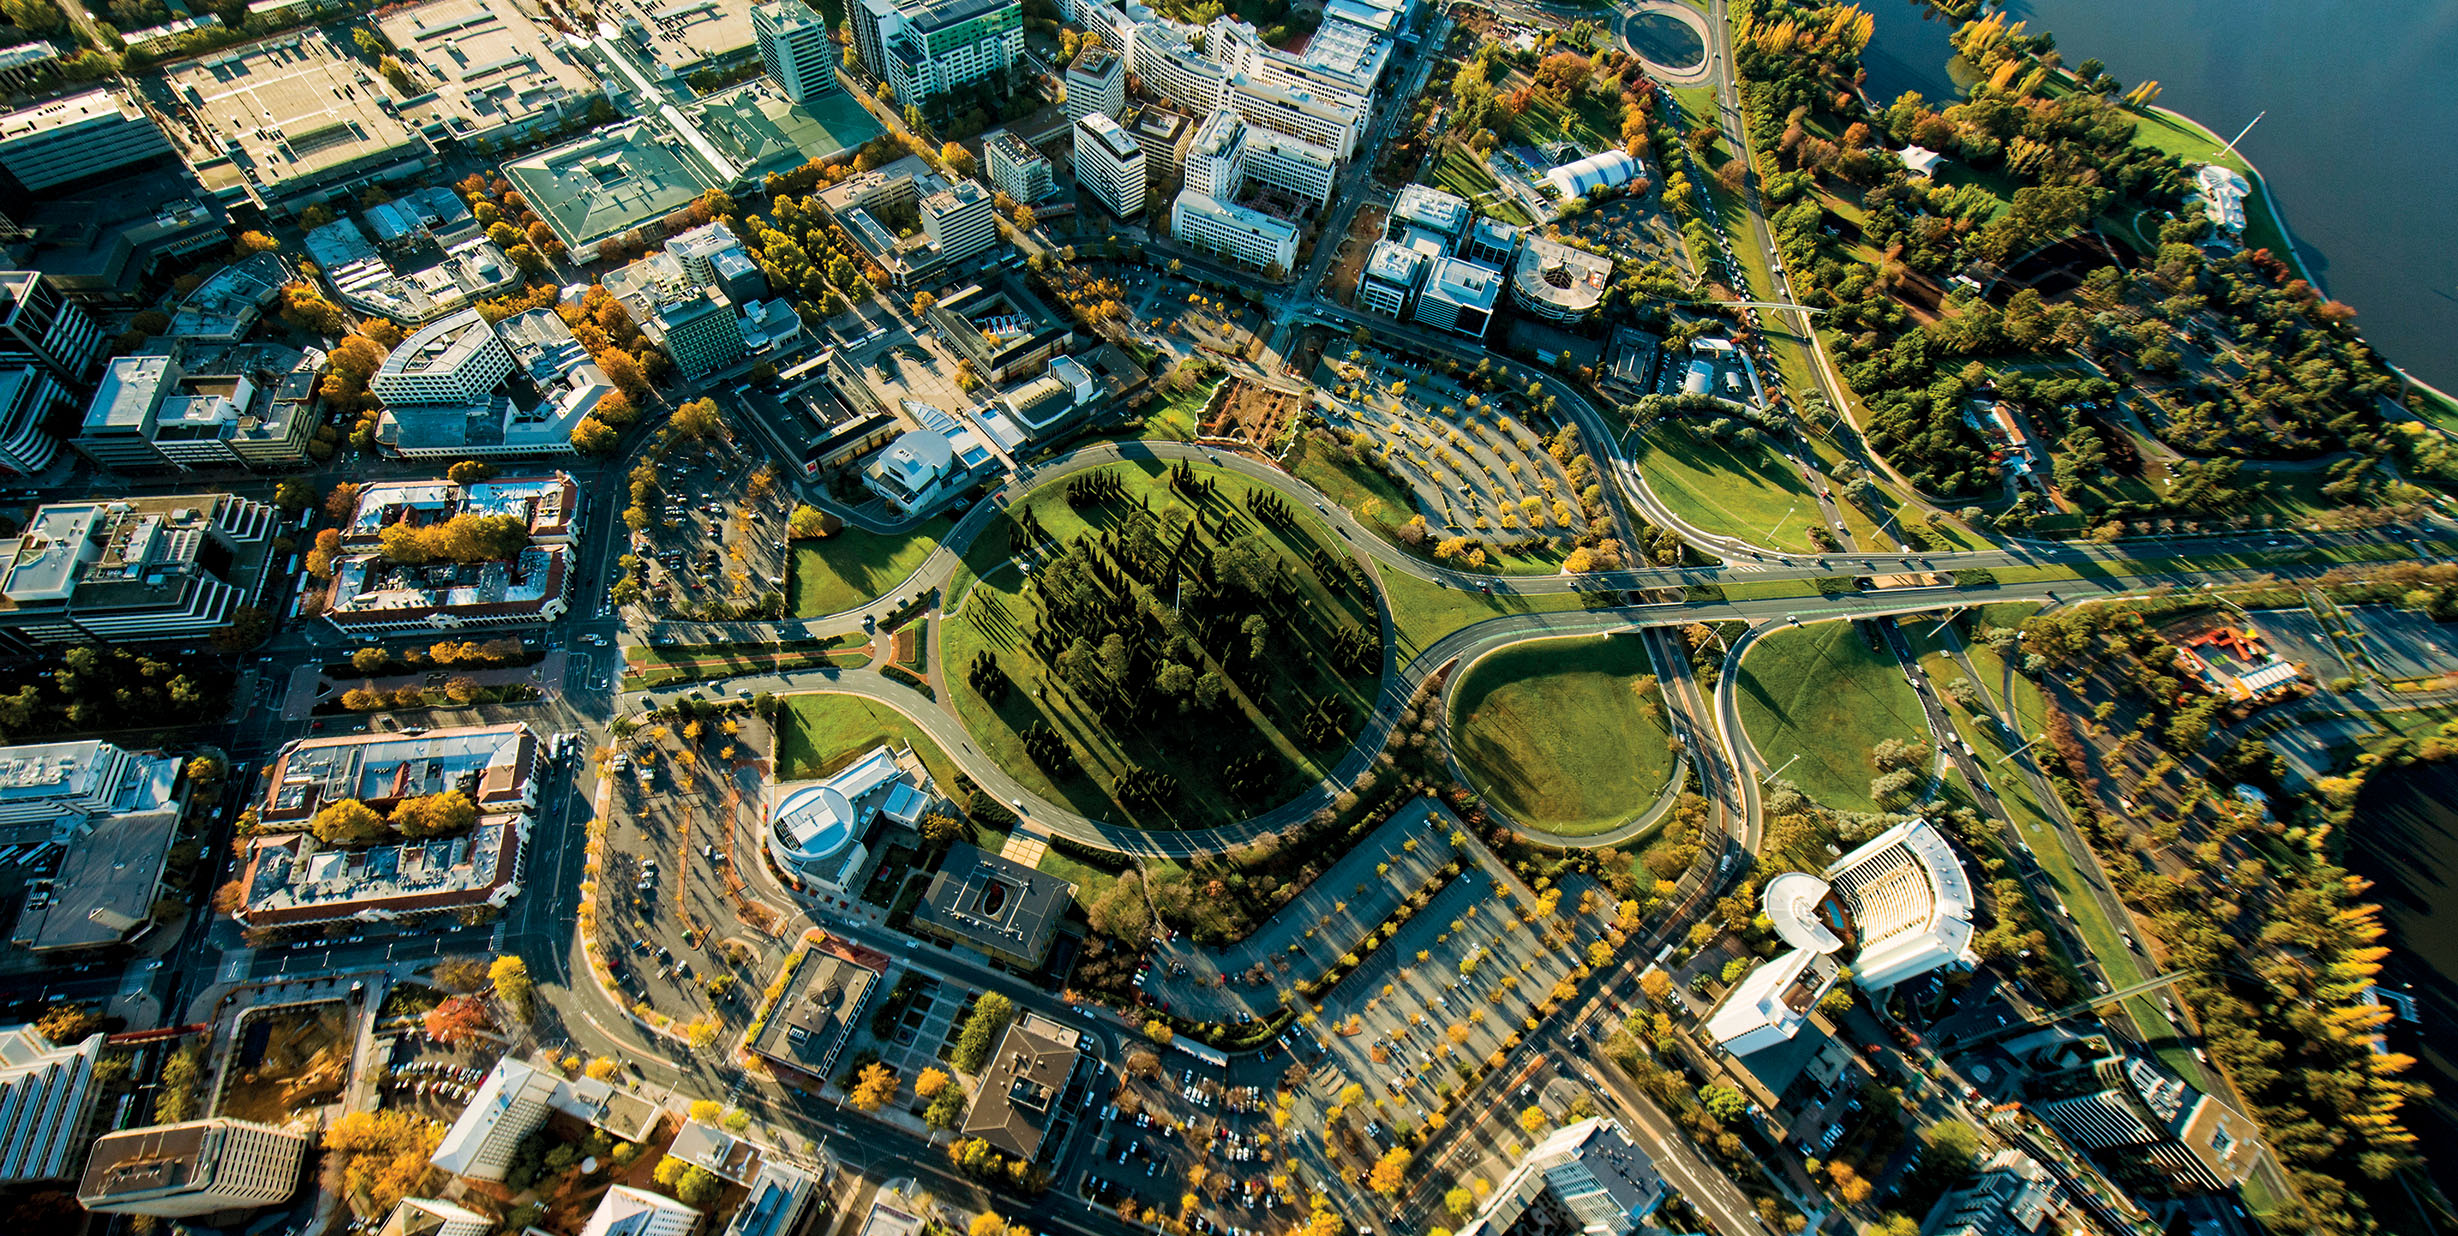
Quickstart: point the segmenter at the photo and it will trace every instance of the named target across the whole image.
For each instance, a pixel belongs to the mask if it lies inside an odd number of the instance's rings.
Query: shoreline
[[[2244,167],[2247,178],[2259,192],[2264,206],[2269,212],[2286,244],[2285,260],[2296,273],[2324,297],[2328,297],[2326,285],[2305,262],[2288,218],[2269,189],[2267,178],[2253,161],[2241,151],[2228,147],[2226,139],[2188,114],[2151,103],[2143,109],[2202,136],[2229,153]],[[2367,339],[2366,343],[2383,365],[2411,387],[2425,392],[2453,408],[2458,408],[2458,397],[2411,373],[2391,360]]]

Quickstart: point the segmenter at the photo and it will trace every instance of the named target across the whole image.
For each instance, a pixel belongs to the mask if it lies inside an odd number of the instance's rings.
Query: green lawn
[[[1515,200],[1499,192],[1499,181],[1489,167],[1475,154],[1456,142],[1445,142],[1434,159],[1430,172],[1432,184],[1473,203],[1479,211],[1503,222],[1529,227],[1533,222]]]
[[[879,535],[848,527],[825,539],[794,543],[787,599],[788,611],[797,617],[819,617],[853,609],[892,591],[919,566],[951,528],[951,521],[941,516],[902,536]]]
[[[653,688],[677,682],[732,677],[743,674],[825,666],[848,668],[868,664],[868,655],[860,650],[868,640],[857,633],[826,640],[784,644],[721,644],[654,647],[636,646],[625,649],[627,687]]]
[[[1651,491],[1678,515],[1703,531],[1794,552],[1817,552],[1807,533],[1821,520],[1818,504],[1807,483],[1775,448],[1765,444],[1736,448],[1710,443],[1677,425],[1657,425],[1634,444],[1634,458]]]
[[[1195,438],[1200,427],[1200,415],[1215,386],[1201,386],[1170,396],[1147,409],[1145,425],[1140,437],[1147,439],[1190,441]]]
[[[2243,239],[2248,248],[2267,248],[2283,258],[2291,252],[2284,223],[2271,209],[2267,197],[2261,190],[2259,177],[2245,158],[2225,150],[2226,138],[2190,119],[2163,109],[2140,115],[2134,142],[2197,163],[2216,162],[2245,174],[2254,189],[2244,202],[2247,216]]]
[[[1889,737],[1926,745],[1926,729],[1919,703],[1891,654],[1871,649],[1854,622],[1832,621],[1776,631],[1754,642],[1743,660],[1735,685],[1743,727],[1762,760],[1816,801],[1846,812],[1875,810],[1867,788],[1877,773],[1869,754],[1877,743]]]
[[[1376,696],[1379,674],[1343,678],[1330,670],[1328,648],[1337,630],[1355,625],[1371,636],[1380,626],[1370,602],[1330,592],[1307,565],[1318,548],[1339,557],[1341,541],[1302,510],[1286,532],[1261,523],[1247,509],[1248,494],[1261,486],[1216,468],[1198,467],[1198,474],[1218,481],[1217,493],[1197,504],[1169,489],[1163,465],[1147,460],[1106,469],[1124,484],[1124,498],[1079,509],[1066,503],[1063,481],[1034,490],[987,527],[965,557],[974,576],[961,613],[942,624],[942,663],[949,667],[948,699],[980,748],[1033,793],[1092,817],[1161,830],[1219,825],[1268,808],[1320,778],[1341,757]],[[1009,518],[1027,507],[1056,542],[1132,528],[1138,521],[1158,516],[1170,536],[1196,506],[1202,508],[1206,541],[1252,537],[1261,548],[1284,559],[1297,590],[1291,618],[1268,619],[1264,661],[1234,673],[1235,689],[1220,711],[1181,713],[1156,704],[1127,724],[1105,723],[1026,646],[1025,632],[1041,620],[1018,570],[1003,566],[1014,552]],[[1117,776],[1134,765],[1175,777],[1179,790],[1161,804],[1129,809],[1110,792]],[[1312,700],[1336,701],[1348,718],[1335,740],[1314,745],[1301,738],[1297,718]],[[1054,773],[1025,756],[1021,733],[1038,722],[1049,725],[1066,741],[1069,760]],[[1230,763],[1256,753],[1265,757],[1270,790],[1239,802],[1224,784]],[[994,656],[1012,687],[996,705],[973,689],[965,669],[984,651]],[[1206,636],[1202,649],[1215,653],[1244,638],[1233,628]]]
[[[958,769],[940,747],[903,714],[891,706],[854,695],[831,693],[813,693],[781,696],[777,728],[776,780],[783,781],[818,779],[832,774],[883,743],[893,746],[912,745],[943,794],[953,786]]]
[[[1450,719],[1454,749],[1473,782],[1520,822],[1556,833],[1581,836],[1607,831],[1647,809],[1675,772],[1672,740],[1644,641],[1634,636],[1611,635],[1549,640],[1505,647],[1477,661],[1457,687]]]
[[[1405,552],[1430,562],[1437,561],[1427,547],[1408,545],[1399,535],[1399,529],[1417,512],[1411,496],[1385,476],[1364,465],[1339,459],[1336,447],[1327,450],[1314,434],[1305,436],[1282,463],[1294,476],[1319,490],[1348,511],[1359,522]],[[1541,553],[1506,551],[1488,546],[1488,563],[1491,573],[1506,575],[1547,575],[1559,573],[1563,551]]]
[[[1383,589],[1397,636],[1399,658],[1404,664],[1449,633],[1488,619],[1512,614],[1567,611],[1585,608],[1585,599],[1577,593],[1547,593],[1526,596],[1498,593],[1492,595],[1441,585],[1396,571],[1384,572]]]

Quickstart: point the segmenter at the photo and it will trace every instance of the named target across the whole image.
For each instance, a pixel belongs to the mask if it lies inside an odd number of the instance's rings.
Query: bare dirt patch
[[[1218,404],[1218,409],[1201,429],[1206,437],[1237,437],[1258,445],[1267,445],[1275,441],[1307,406],[1307,398],[1235,380]]]

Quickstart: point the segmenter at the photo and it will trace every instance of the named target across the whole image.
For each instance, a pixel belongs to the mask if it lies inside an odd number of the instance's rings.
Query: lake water
[[[2414,996],[2424,1021],[2419,1034],[2414,1027],[2395,1027],[2393,1041],[2421,1061],[2408,1078],[2429,1084],[2435,1093],[2429,1102],[2409,1105],[2405,1116],[2438,1180],[2458,1180],[2458,805],[2458,761],[2386,770],[2370,779],[2346,836],[2349,869],[2375,883],[2369,895],[2382,906],[2393,950],[2378,981]]]
[[[2008,12],[2031,32],[2052,31],[2068,67],[2095,56],[2128,88],[2147,79],[2162,83],[2158,104],[2180,111],[2227,137],[2267,112],[2239,148],[2263,173],[2307,264],[2330,295],[2355,307],[2367,339],[2394,363],[2445,390],[2458,391],[2458,248],[2449,234],[2458,217],[2458,64],[2458,0],[2009,0]],[[1884,101],[1912,88],[1934,101],[1959,97],[1945,70],[1952,24],[1928,19],[1911,0],[1864,0],[1876,17],[1876,35],[1864,56],[1871,96]]]

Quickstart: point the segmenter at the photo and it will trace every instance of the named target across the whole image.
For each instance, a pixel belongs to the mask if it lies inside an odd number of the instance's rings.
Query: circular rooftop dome
[[[838,854],[851,842],[855,817],[854,805],[838,790],[826,782],[800,788],[779,801],[774,814],[774,833],[794,863],[817,863]]]

